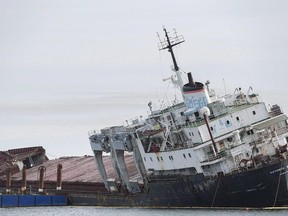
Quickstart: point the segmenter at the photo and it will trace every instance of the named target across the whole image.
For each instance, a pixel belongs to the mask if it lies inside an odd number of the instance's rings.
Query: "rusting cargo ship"
[[[233,94],[219,97],[214,90],[210,88],[210,81],[205,83],[194,81],[191,73],[187,73],[188,83],[184,83],[172,48],[184,41],[184,37],[177,35],[170,37],[164,28],[165,38],[159,42],[159,50],[168,50],[171,55],[173,63],[173,75],[169,78],[181,91],[183,102],[171,105],[159,110],[153,110],[151,103],[148,104],[151,112],[146,119],[140,118],[124,125],[108,127],[99,131],[95,130],[89,132],[89,139],[96,163],[107,192],[86,194],[70,194],[70,201],[72,205],[129,206],[164,207],[271,207],[288,205],[288,185],[287,150],[288,135],[287,116],[283,114],[280,107],[275,105],[268,110],[264,102],[260,101],[258,95],[254,93],[251,87],[245,92],[240,88],[236,88]],[[125,163],[124,154],[127,152],[133,156],[140,177],[136,180],[129,179],[129,173]],[[107,175],[103,160],[103,153],[109,153],[117,177],[111,180]]]

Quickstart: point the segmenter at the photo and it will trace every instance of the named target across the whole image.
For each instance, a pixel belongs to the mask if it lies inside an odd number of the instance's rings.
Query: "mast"
[[[181,90],[181,92],[183,92],[182,88],[183,86],[183,82],[180,74],[178,65],[173,51],[173,47],[182,43],[185,41],[183,36],[181,35],[177,35],[177,33],[174,28],[174,32],[175,36],[171,38],[168,35],[168,33],[164,26],[163,30],[165,33],[166,40],[162,40],[161,41],[159,33],[158,35],[160,42],[158,45],[159,50],[169,49],[168,50],[168,52],[170,52],[172,59],[174,67],[173,69],[176,73],[177,78],[179,83],[178,84]]]

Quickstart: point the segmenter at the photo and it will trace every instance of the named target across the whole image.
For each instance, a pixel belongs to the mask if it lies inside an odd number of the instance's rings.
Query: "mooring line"
[[[219,176],[218,182],[214,195],[213,200],[211,206],[212,208],[214,205],[214,201],[215,201],[218,190],[220,183],[221,177],[221,173]]]
[[[277,201],[279,189],[281,177],[281,172],[280,170],[279,175],[278,181],[277,188],[274,200],[273,207],[275,207]],[[285,161],[282,161],[281,164],[281,170],[283,167],[283,162]]]

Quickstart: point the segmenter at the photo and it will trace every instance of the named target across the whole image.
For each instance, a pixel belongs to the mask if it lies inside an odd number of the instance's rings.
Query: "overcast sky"
[[[159,105],[159,101],[167,100],[165,94],[168,82],[163,83],[162,79],[170,76],[172,62],[167,51],[158,52],[156,32],[163,35],[163,25],[172,33],[174,28],[185,37],[185,42],[175,49],[179,67],[185,72],[192,71],[195,80],[203,82],[210,80],[212,87],[224,94],[224,82],[228,93],[232,93],[236,87],[241,87],[246,91],[250,86],[270,104],[278,103],[288,112],[287,98],[288,86],[287,62],[288,53],[288,0],[202,0],[196,1],[148,0],[139,2],[130,0],[123,1],[73,0],[51,0],[47,1],[35,0],[0,0],[0,150],[19,147],[42,145],[52,157],[91,154],[87,132],[92,129],[120,124],[129,118],[147,114],[149,100],[153,100],[155,110]],[[171,89],[172,94],[177,90]]]

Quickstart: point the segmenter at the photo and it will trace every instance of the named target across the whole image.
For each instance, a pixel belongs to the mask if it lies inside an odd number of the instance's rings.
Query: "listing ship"
[[[210,88],[208,81],[204,83],[194,81],[191,73],[187,73],[188,83],[183,84],[181,74],[172,48],[184,41],[184,37],[176,34],[171,38],[164,27],[165,38],[159,42],[159,50],[168,50],[171,55],[173,63],[173,74],[170,78],[173,83],[178,86],[184,101],[159,110],[152,110],[152,103],[148,104],[151,112],[146,119],[137,118],[124,125],[105,128],[99,131],[93,130],[89,132],[89,140],[94,154],[97,167],[107,191],[106,193],[82,194],[70,194],[70,201],[72,205],[125,206],[166,207],[275,207],[288,206],[288,183],[287,150],[288,134],[287,117],[278,105],[274,105],[267,109],[265,103],[260,101],[258,95],[254,93],[251,87],[245,92],[240,88],[236,88],[233,94],[218,97],[214,90]],[[133,155],[139,175],[138,179],[130,179],[124,156],[127,152]],[[109,153],[116,176],[113,180],[107,176],[106,169],[103,162],[103,155]]]

